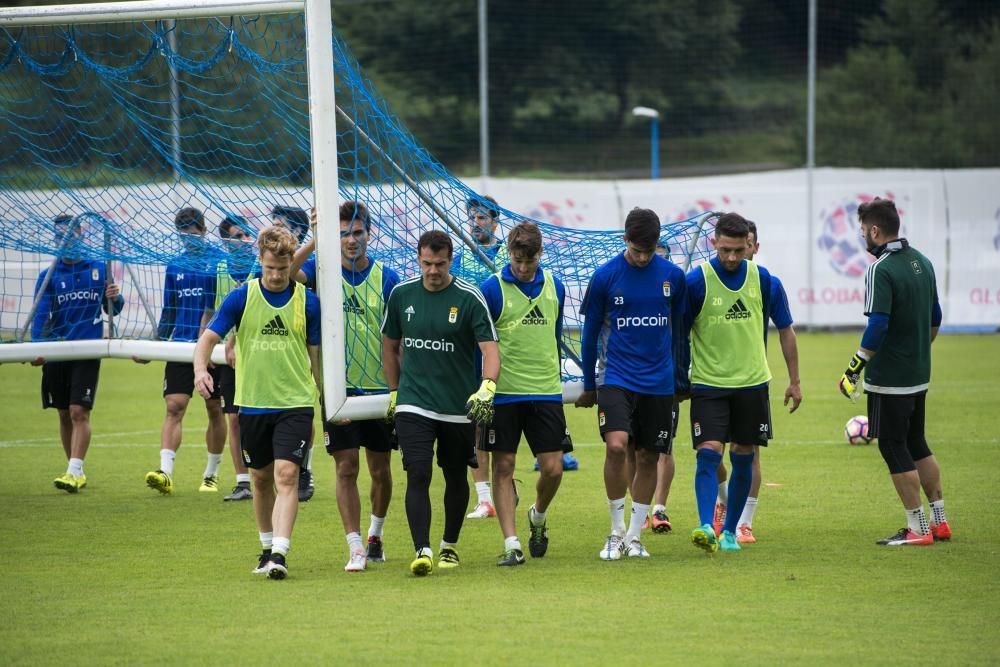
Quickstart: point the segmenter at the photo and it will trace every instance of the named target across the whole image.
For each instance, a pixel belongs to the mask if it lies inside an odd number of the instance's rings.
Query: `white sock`
[[[259,535],[261,544],[263,549],[271,549],[273,544],[273,532],[260,532]]]
[[[652,511],[653,514],[660,512],[666,513],[666,510],[665,505],[659,504],[657,504],[653,506]]]
[[[174,463],[176,456],[176,452],[168,449],[160,449],[160,470],[173,477]]]
[[[424,556],[431,558],[433,558],[433,553],[430,547],[424,547],[417,551],[417,557]]]
[[[236,483],[239,485],[250,485],[250,473],[244,474],[236,474]]]
[[[940,524],[946,522],[946,518],[943,499],[929,503],[933,522],[936,524]]]
[[[643,504],[633,501],[632,506],[632,511],[630,519],[628,531],[625,537],[626,542],[640,538],[642,527],[648,515],[650,507],[648,504]]]
[[[910,530],[919,535],[927,535],[930,531],[928,522],[922,506],[918,506],[918,508],[911,510],[906,510],[907,522]]]
[[[728,505],[728,481],[718,483],[718,502],[724,505]]]
[[[383,533],[383,525],[386,517],[378,517],[372,513],[370,516],[370,526],[368,532],[368,537],[377,537],[381,538]]]
[[[456,543],[452,543],[446,542],[442,540],[439,545],[439,549],[442,550],[446,548],[450,548],[455,549],[456,545]]]
[[[290,537],[274,537],[272,543],[272,551],[278,554],[287,555],[290,548]]]
[[[538,512],[533,505],[529,513],[529,519],[532,525],[539,526],[544,525],[546,520],[546,512]]]
[[[68,464],[67,472],[73,475],[78,477],[83,475],[83,466],[84,462],[83,459],[75,458],[70,458]]]
[[[346,534],[346,539],[350,552],[353,553],[364,550],[363,548],[361,536],[359,532],[351,532]]]
[[[222,454],[217,454],[207,453],[207,463],[203,477],[211,477],[217,475],[222,458]]]
[[[752,522],[758,500],[756,497],[748,497],[737,526],[745,524],[752,527]]]
[[[484,502],[492,504],[490,489],[490,482],[476,482],[475,486],[479,504]]]
[[[515,536],[505,538],[504,543],[504,547],[505,551],[511,550],[513,549],[522,550],[522,548],[518,538],[515,534]]]
[[[608,502],[609,511],[611,516],[611,532],[619,536],[624,536],[625,532],[625,521],[624,517],[625,511],[625,497],[618,499],[609,499]]]

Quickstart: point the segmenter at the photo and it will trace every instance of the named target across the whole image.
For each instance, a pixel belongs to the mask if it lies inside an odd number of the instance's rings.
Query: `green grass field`
[[[686,434],[676,443],[677,475],[668,505],[675,533],[645,537],[652,559],[604,563],[596,557],[609,526],[601,474],[603,457],[593,412],[566,408],[582,468],[567,475],[549,514],[551,545],[547,556],[510,571],[493,565],[503,543],[495,520],[466,522],[460,545],[462,567],[418,580],[407,573],[412,553],[404,514],[402,473],[395,459],[397,488],[384,533],[389,561],[354,576],[342,572],[348,554],[335,502],[332,461],[320,450],[316,455],[317,496],[301,508],[289,558],[290,578],[277,583],[249,574],[259,549],[249,503],[230,504],[196,491],[204,463],[204,412],[194,402],[177,462],[174,496],[162,498],[144,486],[143,473],[158,466],[162,365],[105,361],[93,420],[94,440],[87,462],[88,487],[76,496],[55,490],[51,480],[65,469],[54,412],[39,410],[39,370],[25,365],[0,366],[0,498],[5,508],[0,523],[4,546],[0,664],[381,664],[458,664],[875,663],[996,664],[1000,659],[1000,559],[1000,525],[995,490],[1000,461],[1000,337],[941,337],[935,345],[935,375],[928,401],[928,438],[942,465],[946,504],[955,539],[929,548],[885,549],[873,543],[906,523],[876,446],[848,447],[841,436],[846,419],[865,410],[836,394],[835,383],[858,342],[858,334],[800,335],[804,404],[790,417],[773,397],[776,438],[762,460],[765,485],[754,525],[760,542],[740,553],[705,556],[686,537],[697,522],[693,494],[694,458]],[[527,454],[519,463],[523,502],[518,520],[523,541],[534,476]],[[774,396],[783,393],[785,374],[777,344],[771,346]],[[433,540],[440,536],[441,491],[435,480]],[[228,459],[223,462],[224,486],[233,483]]]

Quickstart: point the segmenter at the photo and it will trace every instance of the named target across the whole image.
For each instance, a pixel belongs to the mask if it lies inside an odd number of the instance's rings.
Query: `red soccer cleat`
[[[907,528],[902,528],[894,535],[877,541],[876,544],[886,546],[926,546],[933,545],[934,539],[930,532],[925,535],[921,535]]]
[[[745,524],[740,524],[737,529],[737,543],[742,544],[753,544],[757,542],[753,534],[751,525]]]
[[[727,506],[724,504],[717,502],[715,507],[714,524],[716,535],[721,535],[726,518]]]
[[[951,533],[949,525],[946,520],[938,524],[932,523],[930,525],[931,533],[934,541],[946,541],[951,539]]]

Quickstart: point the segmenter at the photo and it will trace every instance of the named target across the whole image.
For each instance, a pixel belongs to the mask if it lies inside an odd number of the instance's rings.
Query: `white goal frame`
[[[329,0],[141,0],[128,2],[8,8],[0,9],[0,27],[70,24],[290,13],[304,12],[306,36],[313,189],[315,205],[322,219],[333,220],[339,207],[332,22]],[[322,323],[324,399],[325,415],[330,418],[349,419],[370,418],[384,413],[389,400],[384,395],[346,399],[346,367],[339,244],[321,227],[315,229],[318,291],[323,294]],[[91,358],[137,358],[176,361],[192,361],[194,344],[142,340],[100,339],[102,340],[0,344],[0,363],[25,362],[40,357],[52,360]],[[213,353],[213,362],[225,363],[220,345]]]

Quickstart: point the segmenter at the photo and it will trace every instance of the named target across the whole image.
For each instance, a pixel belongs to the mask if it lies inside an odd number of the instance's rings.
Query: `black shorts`
[[[213,380],[216,384],[216,390],[220,396],[222,409],[224,413],[231,414],[236,414],[239,410],[239,406],[235,404],[235,382],[236,380],[235,369],[227,365],[223,365],[214,367],[218,374],[213,374]]]
[[[693,447],[708,441],[730,442],[742,445],[766,446],[772,434],[768,387],[722,390],[704,390],[696,389],[692,391],[690,413]]]
[[[410,412],[396,412],[395,426],[404,469],[414,464],[427,463],[433,460],[435,453],[434,444],[437,440],[436,460],[439,467],[443,469],[451,469],[468,466],[474,468],[478,467],[474,443],[475,427],[473,423],[458,423],[441,421]]]
[[[163,396],[174,394],[184,394],[190,397],[194,392],[194,372],[193,363],[179,362],[165,362]],[[213,367],[208,369],[213,379],[213,392],[210,399],[219,399],[221,395],[220,388],[219,367]]]
[[[672,449],[673,417],[674,399],[672,395],[645,394],[610,385],[603,385],[598,388],[598,413],[599,427],[602,437],[609,431],[623,431],[629,434],[632,442],[637,449],[652,449],[660,453],[669,453]]]
[[[278,459],[291,461],[301,466],[308,452],[312,432],[314,409],[302,407],[261,414],[239,414],[240,438],[243,459],[248,468],[260,469],[266,467]]]
[[[43,365],[41,386],[42,402],[43,408],[69,409],[70,405],[78,405],[88,410],[92,409],[95,401],[100,369],[100,359],[84,360],[48,362]]]
[[[923,450],[927,449],[925,456],[930,454],[925,437],[925,411],[926,391],[920,393],[903,395],[872,393],[867,393],[867,408],[869,423],[868,435],[871,439],[888,440],[905,445],[914,455],[914,460],[920,460]]]
[[[399,448],[394,428],[382,419],[368,419],[370,420],[353,421],[346,425],[337,425],[329,423],[324,423],[324,436],[326,448],[329,453],[363,447],[370,451],[386,453]]]
[[[572,451],[573,447],[566,437],[566,421],[561,401],[539,401],[535,400],[496,405],[494,419],[492,425],[480,428],[478,448],[485,451],[512,453],[516,455],[523,432],[534,458],[543,453]]]

